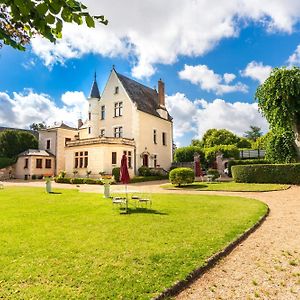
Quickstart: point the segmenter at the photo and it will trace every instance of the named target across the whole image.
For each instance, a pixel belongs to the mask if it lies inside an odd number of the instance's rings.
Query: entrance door
[[[143,166],[149,167],[148,166],[148,161],[149,159],[147,154],[144,154],[143,157]]]

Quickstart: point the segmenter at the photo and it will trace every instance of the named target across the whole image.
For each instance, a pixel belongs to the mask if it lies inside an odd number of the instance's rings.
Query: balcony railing
[[[122,145],[135,146],[135,142],[134,139],[123,138],[107,137],[99,137],[95,138],[91,138],[83,139],[73,140],[66,142],[66,147],[72,147],[86,145],[105,144],[117,144]]]

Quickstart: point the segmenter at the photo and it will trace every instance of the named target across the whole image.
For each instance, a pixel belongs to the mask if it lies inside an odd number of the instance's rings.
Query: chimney
[[[159,106],[165,107],[165,89],[164,82],[160,79],[158,82],[158,102]]]
[[[83,124],[83,123],[82,119],[78,119],[78,130]]]

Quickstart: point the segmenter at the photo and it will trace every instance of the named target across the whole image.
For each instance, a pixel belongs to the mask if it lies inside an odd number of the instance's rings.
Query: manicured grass
[[[225,182],[194,182],[193,184],[183,185],[180,187],[169,184],[162,185],[161,187],[167,189],[175,189],[188,190],[211,191],[223,191],[244,192],[261,192],[268,191],[285,190],[291,186],[284,184],[253,184],[247,183]]]
[[[57,190],[58,194],[46,194],[42,188],[26,188],[6,188],[0,191],[0,297],[4,299],[150,299],[178,280],[185,278],[187,274],[197,267],[204,264],[206,259],[223,248],[256,222],[267,210],[266,205],[258,201],[237,197],[197,195],[185,195],[157,194],[152,197],[153,202],[152,210],[133,210],[127,215],[120,214],[118,209],[112,207],[111,200],[103,199],[101,194],[81,193],[75,190]]]

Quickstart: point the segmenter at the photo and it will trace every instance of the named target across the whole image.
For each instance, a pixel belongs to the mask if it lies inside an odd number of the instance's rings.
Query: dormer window
[[[119,87],[117,86],[116,85],[114,94],[118,94],[119,92]]]
[[[114,105],[114,117],[118,117],[122,116],[123,112],[123,102],[116,102]]]

